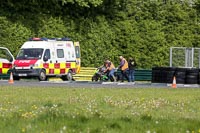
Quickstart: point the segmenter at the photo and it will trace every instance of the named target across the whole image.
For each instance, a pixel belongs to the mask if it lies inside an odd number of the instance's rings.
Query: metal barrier
[[[135,75],[135,81],[151,81],[152,79],[152,70],[144,69],[136,69],[135,72],[134,77]],[[119,78],[121,76],[121,72],[119,69],[116,73],[115,71],[115,75],[120,75]]]
[[[8,74],[0,74],[0,78],[1,80],[5,79],[9,79],[10,75]]]

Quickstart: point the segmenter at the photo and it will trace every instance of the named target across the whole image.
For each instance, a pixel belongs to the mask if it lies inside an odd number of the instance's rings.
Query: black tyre
[[[194,74],[195,75],[199,73],[199,69],[195,68],[190,68],[192,69],[187,69],[187,74],[191,74],[189,75]]]
[[[179,78],[177,78],[176,81],[177,84],[185,84],[185,79]]]
[[[92,83],[94,81],[98,81],[98,77],[96,75],[92,77]]]
[[[198,84],[198,80],[187,79],[186,82],[186,84]]]
[[[39,81],[46,81],[47,79],[45,70],[41,70],[39,74],[39,78],[38,76]]]
[[[167,74],[167,80],[166,78],[167,82],[168,83],[172,83],[173,82],[173,78],[175,73],[175,71],[168,71]]]
[[[67,74],[67,80],[69,81],[73,81],[73,78],[71,70],[69,70],[69,72]]]
[[[14,76],[13,75],[13,79],[18,81],[19,79],[20,81],[20,77]]]

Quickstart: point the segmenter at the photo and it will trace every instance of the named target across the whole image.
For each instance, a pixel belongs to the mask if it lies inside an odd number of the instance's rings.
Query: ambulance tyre
[[[64,81],[73,81],[72,73],[69,69],[69,73],[68,71],[67,75],[64,75],[60,78]]]
[[[67,79],[68,81],[72,81],[73,79],[72,73],[70,69],[69,72],[67,74]]]
[[[13,75],[13,79],[16,80],[20,80],[20,77],[14,76]]]
[[[39,81],[46,81],[47,79],[45,70],[41,70],[39,74],[39,78],[38,76]]]

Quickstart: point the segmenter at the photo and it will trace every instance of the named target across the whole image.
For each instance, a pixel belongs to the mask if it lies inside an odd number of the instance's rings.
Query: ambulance
[[[74,42],[67,38],[55,38],[51,39],[45,38],[31,38],[31,39],[23,44],[13,64],[13,66],[12,71],[14,80],[18,80],[21,78],[36,77],[41,81],[45,81],[50,77],[59,77],[64,81],[68,80],[69,81],[73,80],[73,75],[80,72],[81,59],[79,42]]]
[[[0,47],[0,76],[1,78],[6,76],[8,73],[8,72],[12,67],[13,61],[14,63],[14,58],[10,51],[6,48],[4,47]]]

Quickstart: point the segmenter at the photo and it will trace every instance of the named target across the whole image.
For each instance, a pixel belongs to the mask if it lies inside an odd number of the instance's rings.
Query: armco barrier
[[[135,80],[138,81],[151,81],[152,79],[152,70],[142,69],[136,69],[135,72]]]
[[[5,79],[9,79],[10,75],[8,74],[0,74],[0,78],[1,80]]]
[[[135,75],[135,81],[151,81],[152,79],[152,70],[146,69],[136,69],[135,72],[134,77]],[[119,81],[121,78],[121,72],[119,69],[116,73],[115,71],[115,75],[118,75]]]

